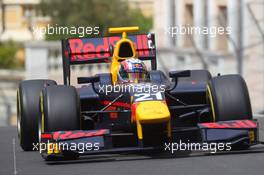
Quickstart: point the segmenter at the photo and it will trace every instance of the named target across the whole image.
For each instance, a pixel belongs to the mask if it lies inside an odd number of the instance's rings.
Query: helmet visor
[[[123,82],[135,83],[142,82],[146,81],[146,74],[141,72],[124,72],[120,75],[121,77]]]
[[[139,82],[144,82],[146,79],[146,74],[144,73],[135,72],[131,73],[128,73],[128,78],[130,82],[138,83]]]

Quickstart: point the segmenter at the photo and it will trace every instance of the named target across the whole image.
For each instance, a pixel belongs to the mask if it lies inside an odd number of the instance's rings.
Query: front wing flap
[[[102,129],[98,130],[87,130],[65,131],[59,131],[48,133],[41,133],[41,140],[40,153],[44,159],[48,159],[50,157],[67,155],[65,154],[72,153],[78,155],[88,155],[101,154],[116,153],[114,154],[123,153],[138,153],[143,152],[154,151],[161,148],[153,147],[124,147],[112,148],[112,136],[110,130],[106,129]]]

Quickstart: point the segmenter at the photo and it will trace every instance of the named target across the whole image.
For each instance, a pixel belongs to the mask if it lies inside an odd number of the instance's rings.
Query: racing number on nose
[[[162,96],[161,92],[156,92],[158,93],[144,93],[136,94],[134,95],[135,99],[135,102],[145,101],[154,100],[163,100],[163,96]]]

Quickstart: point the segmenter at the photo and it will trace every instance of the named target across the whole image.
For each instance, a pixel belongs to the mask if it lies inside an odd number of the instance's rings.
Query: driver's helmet
[[[120,65],[118,73],[118,82],[121,83],[134,83],[145,82],[147,79],[147,73],[148,75],[147,69],[145,65],[141,60],[134,58],[128,58],[120,63]]]

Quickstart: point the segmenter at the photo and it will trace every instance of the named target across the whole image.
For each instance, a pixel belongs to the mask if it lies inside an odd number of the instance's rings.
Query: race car
[[[95,38],[73,38],[62,40],[62,56],[64,85],[59,85],[53,80],[43,79],[21,81],[17,93],[17,125],[20,144],[23,150],[27,151],[34,150],[37,144],[44,159],[48,160],[55,157],[77,157],[81,155],[112,153],[124,153],[152,151],[164,152],[164,147],[170,143],[186,142],[191,143],[228,143],[232,149],[246,149],[251,146],[259,143],[258,134],[258,121],[252,118],[252,111],[247,86],[243,78],[239,74],[213,76],[206,70],[171,70],[168,75],[157,69],[155,37],[154,33],[138,34],[129,34],[138,31],[139,27],[120,27],[118,28],[109,28],[110,36]],[[79,88],[71,85],[71,66],[78,64],[97,64],[109,64],[110,69],[108,73],[101,73],[85,77],[78,77]],[[149,70],[147,70],[145,63],[150,63]]]

